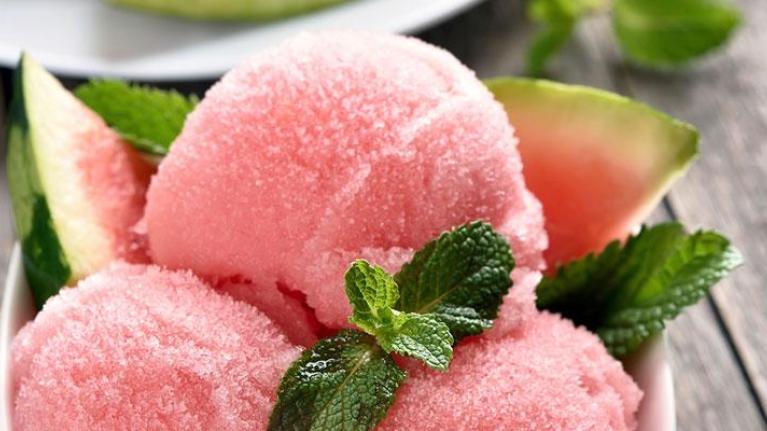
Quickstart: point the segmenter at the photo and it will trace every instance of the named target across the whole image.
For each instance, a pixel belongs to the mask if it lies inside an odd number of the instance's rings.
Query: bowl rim
[[[159,53],[147,52],[143,55],[121,56],[114,53],[101,53],[97,50],[65,48],[44,49],[32,43],[16,40],[10,43],[0,40],[0,66],[14,67],[22,50],[32,51],[45,67],[59,75],[77,78],[97,76],[144,81],[187,81],[216,79],[242,61],[242,50],[249,52],[263,49],[300,30],[313,30],[351,27],[403,34],[413,34],[446,20],[485,0],[437,0],[417,2],[402,0],[372,0],[338,4],[312,13],[300,14],[245,27],[233,33],[220,32],[221,22],[194,21],[148,14],[137,15],[135,11],[124,11],[91,1],[77,1],[74,9],[68,4],[67,10],[77,12],[71,17],[74,27],[87,32],[83,35],[67,26],[60,30],[63,38],[95,37],[86,31],[93,21],[108,27],[124,28],[138,18],[144,23],[140,31],[150,32],[154,39],[171,36],[175,33],[202,32],[211,36],[191,45],[175,44]],[[111,44],[130,46],[141,42],[131,40],[135,33],[129,32]],[[29,27],[32,33],[39,23],[43,28],[48,22],[26,24],[27,14],[20,13],[21,28]],[[50,15],[60,21],[54,9]],[[56,6],[58,2],[48,1]],[[391,6],[397,6],[392,13]]]
[[[639,425],[636,431],[676,431],[676,421],[674,394],[671,368],[668,360],[667,337],[665,331],[644,343],[639,350],[624,362],[625,369],[632,376],[644,393],[637,416]],[[34,318],[35,308],[31,293],[26,284],[22,266],[21,250],[17,241],[14,245],[10,258],[0,312],[0,429],[12,431],[12,389],[10,348],[14,337],[23,326]]]

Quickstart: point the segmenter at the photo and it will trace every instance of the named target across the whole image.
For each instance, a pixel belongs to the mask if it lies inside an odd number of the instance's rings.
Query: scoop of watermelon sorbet
[[[318,341],[318,335],[325,331],[312,311],[305,303],[305,299],[300,292],[288,291],[282,286],[255,286],[251,280],[221,280],[214,285],[218,290],[236,299],[252,305],[259,309],[281,329],[290,342],[305,347],[310,347]]]
[[[546,245],[540,204],[526,189],[513,131],[503,109],[473,73],[447,52],[409,37],[351,32],[324,32],[300,35],[257,55],[227,74],[209,93],[190,116],[149,188],[147,215],[150,249],[155,262],[175,268],[187,268],[206,276],[240,276],[261,281],[255,285],[279,283],[304,293],[322,323],[332,327],[344,326],[351,311],[343,290],[343,274],[352,260],[364,257],[395,272],[423,244],[445,230],[475,219],[487,220],[509,238],[519,266],[536,270],[542,266],[541,251]]]
[[[405,362],[410,375],[399,389],[393,405],[378,429],[382,431],[416,429],[425,431],[466,430],[587,430],[621,431],[637,429],[635,415],[642,396],[640,389],[623,370],[620,362],[611,357],[597,337],[583,328],[577,328],[569,321],[553,314],[537,313],[504,337],[496,338],[482,336],[463,341],[456,348],[454,358],[447,373],[430,370],[413,361]]]
[[[113,264],[110,268],[87,278],[75,288],[64,290],[49,301],[33,322],[22,329],[12,344],[12,367],[14,401],[13,424],[16,431],[149,429],[158,430],[236,430],[265,428],[280,378],[289,365],[299,354],[299,349],[290,344],[272,322],[253,307],[217,293],[187,272],[173,272],[150,266]]]

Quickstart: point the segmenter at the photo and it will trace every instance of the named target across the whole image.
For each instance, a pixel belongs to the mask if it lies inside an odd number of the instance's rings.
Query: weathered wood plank
[[[657,74],[627,68],[622,72],[627,85],[639,98],[681,117],[698,126],[701,133],[701,156],[688,177],[675,188],[670,197],[671,204],[679,216],[693,225],[715,228],[727,234],[744,253],[746,264],[729,280],[716,287],[713,292],[714,302],[728,330],[761,405],[761,414],[767,419],[767,288],[767,273],[763,264],[767,261],[767,147],[764,143],[767,127],[767,60],[764,54],[767,46],[767,10],[761,0],[744,0],[740,2],[745,14],[745,25],[730,46],[718,56],[711,57],[685,73],[673,74]]]
[[[738,365],[738,358],[724,334],[724,330],[717,316],[710,297],[687,310],[668,325],[668,344],[674,381],[678,426],[679,430],[713,431],[728,430],[758,431],[764,429],[765,423],[761,420],[756,402],[749,391],[747,378]],[[649,219],[648,223],[657,223],[673,219],[665,206],[657,209]]]
[[[671,197],[672,204],[683,220],[721,229],[730,235],[742,247],[751,266],[740,270],[732,282],[715,290],[716,303],[703,302],[669,325],[670,342],[677,394],[677,407],[680,430],[765,429],[746,380],[716,318],[717,309],[729,328],[749,376],[754,377],[754,387],[764,399],[766,347],[760,338],[767,332],[762,319],[767,319],[767,296],[761,290],[767,284],[759,264],[767,261],[767,223],[765,219],[767,154],[758,140],[766,133],[764,120],[767,116],[767,84],[757,82],[756,77],[766,77],[765,58],[759,54],[767,44],[765,30],[757,27],[767,19],[756,0],[742,1],[750,22],[725,57],[713,58],[685,74],[659,75],[624,69],[610,46],[609,31],[600,19],[583,27],[551,70],[558,80],[632,91],[640,98],[700,125],[703,132],[703,157],[688,179],[677,187]],[[497,0],[484,5],[422,36],[448,48],[483,76],[520,73],[523,68],[524,47],[532,34],[520,1]],[[0,261],[0,279],[4,278],[11,234],[4,168],[4,147],[0,145]],[[669,215],[661,210],[654,215],[655,220],[665,219]],[[715,172],[731,172],[732,177],[715,177]],[[738,199],[744,196],[752,196],[752,200]],[[762,176],[748,174],[756,170]]]
[[[749,382],[739,366],[739,359],[732,350],[723,327],[719,323],[712,302],[707,300],[687,312],[669,325],[671,360],[675,380],[678,423],[680,430],[759,430],[765,427],[756,400],[750,391]],[[483,77],[507,74],[520,74],[524,69],[524,48],[532,35],[532,26],[525,20],[522,2],[494,1],[424,35],[427,39],[452,51]],[[550,70],[554,78],[566,82],[595,86],[615,91],[626,90],[624,80],[619,73],[622,69],[610,32],[606,18],[596,18],[582,25],[568,47],[552,64]],[[667,220],[671,216],[663,207],[653,214],[652,221]],[[684,117],[685,112],[666,107],[670,113]],[[684,214],[683,221],[697,221]]]

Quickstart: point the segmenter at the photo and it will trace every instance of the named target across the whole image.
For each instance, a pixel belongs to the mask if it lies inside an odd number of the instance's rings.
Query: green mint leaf
[[[720,46],[726,41],[740,22],[739,12],[733,7],[716,0],[615,0],[613,12],[613,28],[622,49],[628,58],[638,64],[649,66],[671,66],[683,64]]]
[[[183,127],[187,114],[193,110],[198,102],[197,98],[193,96],[187,97],[175,92],[133,85],[117,80],[94,80],[80,86],[73,92],[77,97],[103,118],[105,122],[139,150],[145,152],[157,155],[167,154],[171,144]]]
[[[680,223],[666,223],[643,229],[639,234],[630,238],[622,247],[618,241],[609,244],[599,255],[591,255],[558,268],[556,275],[544,278],[537,288],[539,308],[557,312],[597,333],[614,356],[620,357],[631,353],[649,336],[663,329],[664,321],[672,319],[685,307],[694,304],[706,295],[713,285],[742,263],[742,257],[726,238],[714,232],[700,231],[688,236]]]
[[[427,243],[395,277],[400,296],[395,308],[400,311],[435,315],[448,326],[455,340],[467,335],[477,334],[490,327],[511,284],[510,273],[514,266],[514,261],[508,244],[502,236],[494,232],[489,224],[482,222],[473,222],[443,234],[437,239]]]
[[[349,431],[371,431],[385,415],[394,400],[395,391],[407,375],[398,367],[389,354],[383,352],[372,337],[357,331],[345,330],[333,337],[322,340],[306,351],[292,364],[283,377],[278,390],[278,399],[271,413],[268,431],[294,431],[301,430],[324,431],[344,430]]]
[[[527,12],[528,17],[532,22],[543,23],[553,23],[567,21],[574,21],[587,14],[604,8],[607,4],[607,0],[532,0],[528,3]]]
[[[570,37],[572,33],[575,23],[574,21],[564,21],[566,22],[548,24],[542,25],[535,35],[526,52],[526,73],[530,76],[542,76],[545,72],[546,65],[550,58],[560,51]]]
[[[382,348],[388,352],[393,351],[402,355],[413,357],[422,361],[431,367],[440,370],[447,370],[453,355],[452,345],[454,340],[447,325],[433,315],[425,315],[414,313],[402,313],[397,316],[393,325],[388,327],[384,327],[376,337]]]
[[[606,0],[532,0],[528,3],[527,14],[529,19],[539,25],[539,29],[534,36],[526,52],[527,74],[533,76],[540,76],[544,74],[547,61],[560,51],[570,37],[577,22],[584,16],[605,7]]]
[[[394,280],[386,271],[363,260],[356,260],[345,274],[347,296],[352,304],[353,311],[350,321],[371,335],[375,336],[382,348],[388,353],[395,352],[421,360],[434,369],[446,370],[452,358],[452,350],[453,338],[448,327],[436,317],[414,313],[403,313],[392,308],[398,299],[398,287]]]
[[[380,327],[391,325],[394,317],[391,310],[398,298],[398,288],[393,278],[380,267],[374,266],[363,260],[356,260],[345,274],[346,293],[353,307],[353,313],[350,321],[372,335],[376,335]]]

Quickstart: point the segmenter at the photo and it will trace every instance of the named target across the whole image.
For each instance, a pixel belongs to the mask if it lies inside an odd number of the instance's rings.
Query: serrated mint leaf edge
[[[199,98],[194,95],[187,96],[174,90],[166,90],[146,85],[132,84],[122,80],[105,78],[106,79],[93,79],[77,87],[73,92],[76,97],[104,120],[110,128],[114,130],[124,139],[130,143],[139,151],[153,155],[160,156],[166,155],[173,140],[180,132],[186,117],[196,106],[199,102]],[[173,137],[169,142],[162,143],[125,128],[125,124],[119,124],[107,110],[112,108],[107,106],[118,101],[104,100],[109,98],[109,92],[114,90],[114,85],[122,92],[121,97],[130,92],[132,97],[152,97],[156,95],[174,101],[166,106],[166,116],[170,113],[175,117],[181,117],[180,123],[174,126]],[[113,86],[112,90],[104,86]]]
[[[305,350],[291,365],[282,377],[277,393],[277,400],[270,415],[268,430],[273,431],[292,430],[331,430],[339,428],[334,424],[321,423],[333,417],[325,414],[333,398],[339,394],[345,385],[351,384],[354,374],[364,369],[365,360],[370,360],[372,355],[380,355],[373,359],[383,361],[379,364],[388,367],[386,381],[373,387],[375,395],[382,396],[383,400],[370,406],[371,420],[349,429],[373,429],[385,416],[386,412],[393,403],[396,389],[403,382],[407,375],[393,360],[390,355],[383,352],[370,335],[355,330],[343,330],[334,336],[320,340],[312,347]],[[312,355],[320,353],[316,351],[326,348],[334,343],[349,344],[351,348],[365,344],[371,348],[357,359],[339,385],[333,389],[333,397],[320,406],[313,405],[308,409],[299,409],[300,417],[285,417],[291,407],[298,407],[290,403],[307,401],[307,397],[294,398],[303,394],[299,379],[301,368],[312,363]],[[305,375],[316,379],[320,372],[312,371]],[[329,364],[328,360],[319,361],[321,366]],[[341,354],[342,349],[335,348]],[[344,360],[339,357],[338,361]],[[313,398],[312,403],[317,401]]]
[[[370,263],[362,259],[358,259],[353,262],[345,274],[345,287],[347,296],[355,312],[369,314],[373,318],[380,318],[377,313],[381,309],[392,308],[397,302],[399,295],[398,287],[392,276],[379,266]]]
[[[592,253],[582,258],[559,267],[555,275],[545,277],[538,286],[537,293],[541,293],[537,302],[538,308],[560,313],[567,318],[573,318],[566,310],[578,309],[584,305],[576,303],[563,308],[557,295],[568,294],[572,297],[577,297],[579,292],[574,295],[567,289],[553,290],[559,277],[576,278],[578,269],[588,272],[585,276],[611,274],[589,266],[604,260],[615,266],[625,265],[626,251],[636,241],[647,241],[642,235],[650,235],[652,230],[667,230],[674,235],[678,229],[680,236],[672,243],[674,247],[662,265],[652,272],[640,274],[644,282],[630,294],[629,302],[618,292],[602,299],[608,302],[599,305],[605,314],[600,318],[601,324],[590,324],[574,319],[576,324],[583,324],[591,331],[597,333],[613,356],[622,357],[632,352],[647,338],[663,329],[666,321],[674,318],[686,307],[692,305],[704,297],[714,285],[742,263],[742,255],[724,236],[712,231],[698,231],[692,234],[686,234],[682,225],[677,222],[666,222],[651,227],[643,226],[639,234],[630,236],[622,247],[618,241],[613,241],[599,253]],[[721,251],[697,256],[683,264],[681,268],[689,268],[692,264],[701,260],[708,260],[707,269],[716,273],[698,282],[703,284],[698,290],[688,294],[686,299],[678,304],[661,303],[662,295],[653,301],[643,298],[639,307],[634,302],[643,288],[656,281],[657,277],[666,276],[663,272],[670,263],[692,242],[705,237],[714,238],[720,242]],[[646,313],[647,317],[639,321],[633,321],[628,316],[632,313]],[[613,274],[622,272],[622,268],[610,268]],[[667,295],[674,294],[665,287],[662,292]],[[552,304],[557,304],[559,308],[551,309]],[[541,287],[547,287],[544,293],[540,291]]]
[[[376,338],[383,349],[388,352],[395,352],[401,355],[415,358],[422,361],[431,368],[446,371],[452,359],[453,353],[452,347],[454,340],[448,326],[435,315],[412,313],[404,313],[397,320],[396,326],[384,328]]]
[[[397,283],[385,270],[362,259],[358,259],[351,264],[345,275],[345,287],[347,296],[353,308],[349,321],[376,338],[380,346],[388,353],[394,352],[421,360],[432,368],[443,370],[447,368],[452,357],[452,348],[453,338],[447,325],[436,317],[414,313],[403,313],[391,308],[397,301],[399,293]]]
[[[504,298],[513,284],[510,275],[516,263],[507,240],[495,231],[489,223],[479,220],[461,225],[443,233],[435,239],[430,241],[414,254],[412,258],[394,277],[400,289],[400,298],[396,306],[399,310],[447,317],[443,321],[449,326],[455,341],[465,336],[478,334],[492,326],[492,322],[497,316]],[[439,252],[445,253],[442,248],[463,245],[456,242],[463,235],[474,235],[470,239],[484,241],[489,234],[493,239],[493,249],[499,249],[503,254],[501,260],[497,254],[483,265],[462,276],[462,281],[425,304],[420,303],[420,299],[414,304],[406,303],[410,296],[403,293],[403,289],[421,292],[419,285],[436,264],[430,261]],[[503,280],[498,285],[503,284],[496,293],[496,297],[489,305],[490,309],[473,307],[469,304],[454,304],[447,301],[455,298],[461,290],[467,288],[464,284],[473,277],[477,276],[484,271],[495,270],[504,266]],[[472,308],[480,318],[470,323],[468,314],[461,320],[451,318],[450,309],[457,310],[464,308]],[[474,289],[473,291],[482,294],[480,290]],[[461,327],[456,325],[462,321]]]
[[[677,253],[689,242],[694,242],[707,236],[715,237],[721,241],[721,251],[694,257],[677,269],[669,282],[672,286],[665,288],[664,294],[644,303],[609,312],[602,327],[596,331],[613,356],[621,357],[633,352],[646,339],[664,329],[667,322],[677,317],[688,307],[694,305],[707,296],[711,288],[743,263],[743,256],[727,239],[713,231],[698,231],[684,239],[678,248]],[[686,271],[694,271],[698,273],[695,281],[685,280],[681,275]],[[673,302],[674,296],[677,302]]]
[[[371,335],[378,337],[383,328],[393,326],[397,312],[391,308],[398,300],[399,291],[394,279],[382,268],[362,259],[358,259],[351,264],[344,275],[346,295],[352,307],[352,315],[349,317],[349,321]]]

